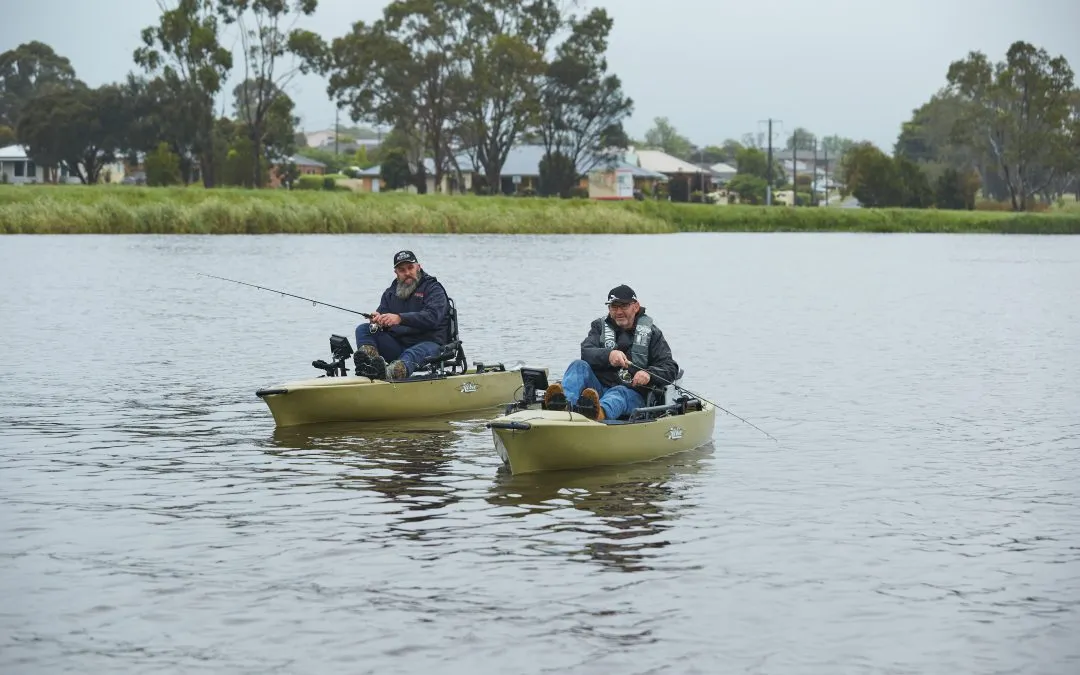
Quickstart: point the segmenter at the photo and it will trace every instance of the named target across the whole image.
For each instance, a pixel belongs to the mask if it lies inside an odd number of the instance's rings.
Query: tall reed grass
[[[252,191],[227,189],[54,186],[0,187],[0,233],[193,233],[197,234],[334,233],[655,233],[673,231],[672,226],[657,217],[583,200],[576,201],[449,196],[305,191]]]
[[[1017,214],[988,211],[961,212],[932,210],[807,208],[701,205],[651,201],[607,202],[532,198],[353,193],[349,192],[137,187],[131,186],[0,186],[0,233],[191,233],[195,234],[336,233],[664,233],[682,231],[826,231],[1019,233],[1080,234],[1080,211]]]
[[[795,231],[976,233],[1080,234],[1080,212],[1060,211],[1037,213],[1021,213],[982,211],[962,211],[927,209],[877,209],[820,207],[808,208],[738,206],[711,206],[696,204],[646,201],[623,204],[626,208],[645,215],[661,218],[679,231]]]

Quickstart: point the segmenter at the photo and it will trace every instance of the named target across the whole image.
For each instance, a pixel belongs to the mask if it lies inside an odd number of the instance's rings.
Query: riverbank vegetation
[[[804,208],[689,204],[655,201],[606,202],[583,199],[463,196],[267,190],[83,186],[0,186],[0,234],[117,233],[240,234],[294,233],[496,233],[538,234],[553,233],[655,233],[720,231],[917,232],[1080,234],[1080,209],[1038,213],[917,209]]]

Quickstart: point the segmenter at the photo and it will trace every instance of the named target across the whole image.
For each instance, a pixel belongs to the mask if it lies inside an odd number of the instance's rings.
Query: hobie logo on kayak
[[[669,428],[669,430],[667,433],[667,437],[671,440],[677,440],[681,438],[683,434],[683,429],[674,426]]]
[[[466,382],[460,386],[460,393],[472,393],[477,391],[478,387],[475,383],[471,382]]]

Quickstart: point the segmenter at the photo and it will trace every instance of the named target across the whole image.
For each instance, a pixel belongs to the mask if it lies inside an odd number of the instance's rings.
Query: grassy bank
[[[1080,234],[1080,212],[1019,213],[984,211],[958,211],[927,209],[897,209],[757,207],[751,206],[709,206],[694,204],[662,202],[639,202],[621,205],[643,215],[659,217],[679,231],[835,231],[860,232],[986,233],[1067,234]]]
[[[182,188],[151,188],[124,186],[4,186],[0,186],[0,233],[168,233],[225,234],[248,233],[661,233],[683,231],[820,231],[1080,234],[1080,211],[1022,214],[987,211],[963,212],[929,210],[805,208],[700,205],[650,201],[613,203],[583,200],[392,194],[361,194],[342,192]]]

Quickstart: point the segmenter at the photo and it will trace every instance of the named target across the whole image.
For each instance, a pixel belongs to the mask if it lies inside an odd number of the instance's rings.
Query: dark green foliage
[[[168,186],[181,183],[182,179],[180,169],[179,157],[171,151],[167,143],[161,142],[154,151],[146,155],[144,164],[146,176],[146,185],[154,187]]]
[[[385,153],[380,168],[380,177],[388,189],[393,190],[402,189],[412,182],[412,174],[404,150],[396,148]]]
[[[552,196],[569,197],[571,189],[577,184],[578,173],[572,159],[561,153],[556,152],[541,159],[539,169],[539,193],[543,196]]]

